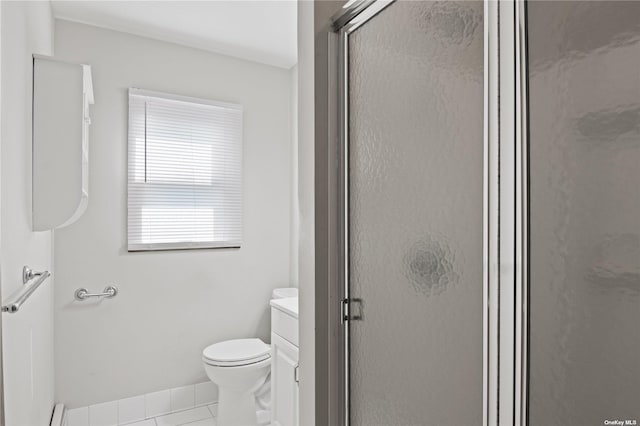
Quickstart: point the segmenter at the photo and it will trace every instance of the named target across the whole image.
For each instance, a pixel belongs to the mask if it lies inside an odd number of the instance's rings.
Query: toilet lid
[[[261,340],[257,338],[239,339],[225,341],[213,344],[203,350],[203,358],[206,362],[217,365],[245,365],[261,361],[270,357],[270,346],[266,344]]]

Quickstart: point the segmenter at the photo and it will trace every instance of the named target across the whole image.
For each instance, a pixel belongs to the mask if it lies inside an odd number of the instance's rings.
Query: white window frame
[[[243,137],[242,133],[243,127],[243,110],[241,105],[204,99],[134,88],[130,88],[128,96],[129,109],[128,150],[128,169],[127,228],[127,246],[129,252],[148,251],[225,248],[240,248],[242,244],[243,224],[243,157],[242,153]],[[175,190],[184,187],[185,191],[192,192],[200,187],[204,189],[219,186],[221,192],[227,183],[224,179],[214,182],[210,185],[193,185],[181,183],[161,183],[139,182],[132,178],[136,175],[135,165],[132,160],[135,149],[135,132],[132,128],[131,121],[131,96],[158,98],[164,100],[171,100],[189,103],[214,106],[239,111],[240,115],[239,134],[239,140],[234,141],[239,144],[240,156],[239,170],[240,200],[239,225],[240,229],[238,238],[205,241],[155,242],[146,243],[131,241],[132,227],[137,226],[143,227],[142,220],[132,223],[132,213],[135,209],[139,209],[141,205],[132,205],[131,200],[132,188],[139,188],[148,185],[156,188],[165,187]],[[167,198],[167,205],[176,204],[168,193]],[[140,202],[143,197],[138,196],[136,201]]]

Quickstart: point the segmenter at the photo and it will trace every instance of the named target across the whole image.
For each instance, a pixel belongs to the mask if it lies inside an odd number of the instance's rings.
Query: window
[[[164,94],[136,89],[129,89],[128,215],[128,251],[226,247],[240,247],[242,239],[242,107],[238,105]]]

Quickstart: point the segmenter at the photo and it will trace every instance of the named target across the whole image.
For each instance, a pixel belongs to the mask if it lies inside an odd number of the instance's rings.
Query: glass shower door
[[[483,3],[468,1],[394,2],[358,27],[347,31],[348,155],[348,279],[352,319],[349,323],[350,421],[353,425],[398,425],[469,426],[482,424],[483,372]]]
[[[529,1],[528,5],[530,170],[530,263],[529,426],[572,426],[614,424],[606,421],[640,422],[640,2],[598,1],[577,1],[559,2]]]

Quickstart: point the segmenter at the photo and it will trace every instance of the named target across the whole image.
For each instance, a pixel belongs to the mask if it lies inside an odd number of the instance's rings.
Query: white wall
[[[315,424],[315,295],[314,202],[314,17],[314,1],[298,0],[298,148],[298,185],[299,207],[299,246],[298,251],[299,269],[298,274],[300,315],[299,319],[300,347],[300,424],[304,426]]]
[[[22,287],[21,271],[25,264],[38,270],[51,269],[51,232],[32,233],[31,228],[31,117],[32,73],[32,53],[52,54],[54,22],[48,2],[2,2],[2,69],[1,108],[2,112],[1,153],[1,190],[0,251],[2,298],[7,300]],[[6,421],[7,426],[48,426],[54,399],[53,322],[53,278],[49,278],[16,314],[3,314],[3,363]]]
[[[299,187],[298,150],[298,66],[296,65],[290,69],[291,91],[291,95],[290,104],[291,110],[290,114],[291,124],[291,221],[290,227],[291,231],[290,237],[291,251],[291,282],[292,286],[299,287],[299,207],[299,196],[298,191]]]
[[[55,232],[55,262],[57,285],[55,294],[56,399],[72,407],[120,398],[206,380],[201,360],[201,350],[211,343],[225,339],[258,336],[268,341],[270,328],[268,303],[271,289],[290,284],[291,157],[291,71],[285,70],[131,35],[64,21],[56,21],[56,54],[59,58],[92,65],[95,97],[90,134],[89,205],[85,214],[75,224]],[[244,244],[240,250],[229,249],[131,253],[126,252],[127,92],[129,86],[238,103],[244,106]],[[117,298],[97,304],[73,301],[73,293],[79,286],[100,292],[108,284],[115,284],[121,290]]]
[[[327,310],[328,300],[316,300],[315,278],[316,274],[316,237],[315,233],[316,217],[315,193],[316,189],[315,174],[315,104],[316,100],[315,85],[315,39],[332,16],[340,11],[347,0],[326,1],[316,1],[298,0],[298,168],[299,220],[299,273],[300,303],[300,424],[306,426],[316,424],[316,419],[326,419],[326,412],[328,401],[321,401],[322,406],[316,407],[316,398],[324,398],[323,394],[316,394],[317,386],[323,385],[316,382],[316,376],[325,374],[319,364],[325,360],[315,357],[319,354],[326,358],[326,348],[316,346],[316,332],[320,329],[316,325],[316,306],[320,309],[318,313]]]

